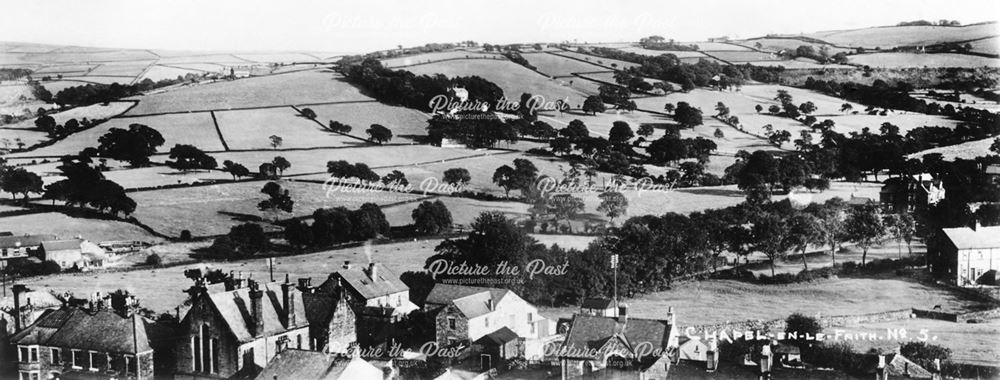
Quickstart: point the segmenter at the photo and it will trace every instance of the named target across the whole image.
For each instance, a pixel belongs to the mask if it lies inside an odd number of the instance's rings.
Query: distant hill
[[[946,43],[961,43],[977,41],[1000,35],[1000,26],[995,22],[987,22],[962,26],[896,26],[876,27],[847,30],[823,31],[800,35],[790,35],[768,36],[773,37],[799,39],[806,41],[822,42],[842,48],[858,48],[873,49],[878,48],[885,50],[897,47],[924,46]]]

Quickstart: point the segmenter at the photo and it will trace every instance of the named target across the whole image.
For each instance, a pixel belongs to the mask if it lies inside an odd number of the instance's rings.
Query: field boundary
[[[309,119],[320,126],[322,130],[335,133],[371,144],[378,145],[382,144],[377,144],[373,141],[360,137],[337,131],[332,131],[326,128],[328,127],[315,118],[311,118],[313,119]],[[289,105],[294,110],[301,116],[302,112],[303,111],[294,105]]]
[[[224,136],[217,121],[217,119],[214,111],[211,111],[210,114],[216,131],[218,135],[220,141],[223,147],[226,152],[230,151],[229,147],[225,140]]]
[[[302,106],[313,106],[326,105],[349,104],[372,103],[379,103],[373,99],[371,100],[363,100],[341,101],[291,104],[270,105],[262,106],[241,107],[197,110],[175,111],[150,113],[142,114],[119,115],[115,118],[129,118],[146,117],[179,114],[201,113],[210,112],[240,111],[289,107]],[[132,100],[136,102],[140,102],[140,100]],[[272,74],[276,76],[281,74]]]

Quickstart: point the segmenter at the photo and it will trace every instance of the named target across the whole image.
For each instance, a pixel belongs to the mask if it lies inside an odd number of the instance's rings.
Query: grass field
[[[108,293],[118,289],[126,289],[138,297],[142,306],[158,312],[173,312],[175,307],[182,305],[188,295],[182,291],[193,285],[183,274],[184,270],[195,268],[242,272],[244,277],[251,276],[256,280],[268,279],[268,268],[263,258],[241,261],[191,264],[157,269],[146,269],[124,272],[111,272],[64,274],[26,279],[23,283],[36,291],[70,291],[80,296],[97,292]],[[358,247],[275,259],[275,279],[283,279],[287,272],[294,282],[298,278],[311,277],[313,285],[319,285],[333,272],[341,268],[345,260],[362,266],[369,261],[364,247]],[[434,239],[371,246],[369,252],[372,260],[386,265],[398,274],[408,271],[422,270],[425,260],[434,254],[434,249],[442,240]],[[182,249],[177,254],[186,256]]]
[[[911,46],[928,45],[945,42],[966,41],[997,34],[997,23],[983,23],[958,27],[934,26],[904,26],[880,27],[837,31],[819,32],[805,35],[837,45],[855,47],[888,49],[897,46]]]
[[[13,154],[12,157],[25,156],[59,156],[67,154],[75,154],[88,147],[97,147],[99,138],[113,128],[127,129],[130,125],[136,123],[146,125],[160,132],[166,142],[158,148],[158,152],[163,153],[168,151],[176,144],[191,144],[208,151],[218,151],[223,149],[209,113],[193,113],[189,114],[174,114],[154,116],[121,118],[111,119],[95,127],[74,134],[50,146],[44,147],[33,151]]]
[[[138,62],[104,63],[97,66],[90,71],[86,76],[124,76],[134,78],[140,74],[150,65],[155,61],[140,61]]]
[[[409,71],[418,74],[443,74],[450,77],[475,75],[480,76],[496,84],[503,90],[506,97],[513,100],[518,99],[522,93],[545,96],[546,101],[554,101],[558,99],[563,99],[573,106],[581,105],[588,94],[576,88],[561,84],[557,81],[548,79],[521,66],[509,61],[477,60],[464,60],[462,61],[449,61],[411,67]],[[574,83],[582,81],[577,79]]]
[[[203,170],[187,171],[181,171],[162,166],[155,166],[142,168],[114,170],[103,172],[105,177],[128,189],[181,184],[188,184],[231,179],[233,178],[227,173],[220,171],[207,171]]]
[[[400,57],[381,59],[383,66],[390,68],[435,62],[444,60],[463,59],[490,59],[507,60],[499,54],[482,52],[456,51],[446,51],[442,52],[436,52]]]
[[[168,79],[175,79],[178,77],[182,77],[190,73],[191,74],[200,75],[206,72],[203,71],[174,67],[170,67],[158,65],[152,65],[146,72],[142,74],[142,79],[149,79],[154,81],[158,81]]]
[[[333,72],[325,70],[317,70],[235,80],[185,87],[162,93],[140,97],[140,104],[128,113],[131,115],[140,115],[154,113],[206,110],[221,110],[237,108],[344,101],[372,100]]]
[[[538,71],[548,75],[556,77],[561,76],[570,76],[574,73],[601,71],[608,71],[609,69],[597,65],[584,62],[547,53],[526,53],[521,55],[532,65],[536,67]]]
[[[79,236],[92,241],[121,240],[139,240],[157,243],[163,240],[132,224],[123,222],[73,217],[59,213],[51,212],[49,213],[39,213],[0,218],[0,231],[10,231],[16,234],[53,234],[62,239],[69,239]]]
[[[393,133],[393,139],[389,142],[398,142],[415,139],[427,135],[426,131],[428,116],[421,112],[413,109],[374,102],[360,103],[313,106],[309,107],[317,113],[317,120],[326,125],[332,120],[353,126],[350,135],[365,138],[369,138],[365,131],[373,124],[380,124],[390,129]],[[353,143],[361,142],[354,139],[349,139]]]
[[[280,136],[283,140],[280,148],[337,147],[355,143],[359,141],[342,135],[326,131],[313,121],[302,117],[291,107],[216,112],[215,115],[224,139],[230,149],[239,150],[262,149],[272,149],[269,136],[275,135]]]
[[[318,61],[317,57],[303,53],[287,52],[289,53],[240,53],[232,54],[237,58],[254,62],[279,63],[306,62],[313,61]]]
[[[1000,66],[1000,59],[950,53],[932,54],[897,53],[875,53],[869,54],[853,55],[849,57],[849,61],[854,64],[865,65],[873,67],[893,68],[912,67],[929,67],[933,68],[942,67],[996,67]]]
[[[76,76],[67,75],[63,77],[66,80],[76,80],[94,84],[101,84],[110,85],[114,83],[124,84],[128,84],[132,82],[134,78],[130,77],[116,76],[98,76],[94,75]]]
[[[377,146],[325,149],[281,151],[266,150],[247,152],[230,152],[213,154],[217,161],[230,160],[244,164],[247,168],[255,169],[263,162],[270,162],[274,156],[283,156],[292,164],[291,168],[285,171],[285,174],[326,173],[326,165],[328,161],[345,160],[352,163],[357,162],[365,163],[371,167],[380,175],[385,175],[388,171],[378,167],[408,165],[420,162],[437,161],[484,154],[488,152],[459,148],[442,148],[425,145],[404,145],[402,146]]]
[[[884,337],[889,329],[906,329],[909,340],[855,340],[850,342],[856,351],[863,352],[873,348],[881,349],[890,351],[911,340],[919,340],[921,330],[926,330],[929,344],[942,345],[952,350],[951,361],[984,365],[994,365],[1000,361],[1000,353],[997,349],[997,342],[1000,338],[1000,321],[988,321],[984,323],[969,324],[927,319],[911,319],[900,321],[874,323],[854,324],[843,327],[829,328],[825,330],[825,334],[835,335],[839,329],[842,334],[850,334],[873,333]]]
[[[826,46],[831,55],[841,52],[851,52],[851,49],[845,49],[826,44],[820,44],[792,38],[755,38],[750,40],[738,41],[736,43],[749,47],[756,47],[758,43],[762,46],[758,49],[776,52],[783,50],[794,50],[801,46],[812,46],[817,53],[821,47]]]
[[[141,222],[148,225],[156,231],[171,236],[179,236],[182,230],[189,229],[194,236],[226,234],[231,226],[259,218],[272,221],[276,215],[281,218],[307,215],[319,208],[344,206],[353,210],[368,202],[386,204],[420,198],[412,194],[386,192],[368,193],[328,192],[319,184],[285,181],[280,184],[289,191],[295,203],[293,212],[276,214],[257,210],[257,203],[267,197],[259,192],[266,182],[254,181],[250,182],[139,192],[129,194],[138,204],[134,216]],[[273,231],[277,228],[268,224],[266,228]]]
[[[971,160],[977,157],[993,154],[989,149],[995,140],[993,137],[971,141],[960,144],[935,148],[918,152],[906,157],[919,159],[927,154],[938,153],[942,155],[944,160],[953,160],[957,158]]]
[[[706,55],[698,51],[675,51],[653,50],[645,49],[640,47],[631,46],[617,49],[627,52],[650,56],[658,56],[666,54],[671,54],[676,56],[679,58],[708,58]],[[732,50],[738,50],[735,46]]]
[[[979,40],[968,43],[973,47],[972,51],[979,53],[991,54],[995,55],[1000,54],[1000,37],[995,36],[993,37]]]
[[[857,279],[853,278],[787,285],[758,285],[728,280],[714,280],[684,283],[671,290],[649,294],[627,301],[630,315],[640,318],[661,318],[664,310],[671,306],[676,310],[678,325],[684,326],[755,320],[782,319],[793,313],[799,312],[808,315],[841,315],[862,314],[916,307],[926,308],[941,304],[945,311],[962,311],[978,304],[961,298],[946,290],[921,284],[907,278],[879,279]],[[539,311],[549,317],[569,317],[577,308],[546,308]]]
[[[563,51],[558,51],[553,54],[580,59],[608,68],[622,69],[639,66],[640,65],[630,62],[599,57],[575,52]]]
[[[65,111],[49,114],[59,125],[63,125],[70,119],[77,119],[78,122],[86,118],[92,121],[103,119],[108,119],[124,112],[135,103],[131,102],[110,102],[107,106],[100,104],[73,108]],[[19,129],[35,129],[34,118],[17,123],[3,126],[4,128]]]
[[[722,51],[708,52],[711,56],[719,59],[734,63],[769,61],[779,61],[783,59],[775,54],[765,52],[751,51]]]
[[[516,202],[492,202],[482,201],[465,198],[440,197],[435,199],[427,199],[430,201],[441,200],[452,214],[454,225],[468,227],[483,212],[502,212],[510,218],[521,219],[528,216],[528,204]],[[414,202],[384,208],[383,212],[390,224],[396,226],[413,224],[412,212],[419,204]]]

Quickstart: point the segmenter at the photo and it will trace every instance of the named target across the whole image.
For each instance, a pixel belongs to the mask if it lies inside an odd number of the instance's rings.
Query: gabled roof
[[[892,376],[906,377],[920,379],[929,379],[933,378],[933,374],[924,368],[900,354],[891,354],[891,359],[887,359],[887,372]]]
[[[1000,226],[990,226],[988,227],[979,227],[975,230],[969,227],[949,228],[944,228],[943,231],[948,238],[957,249],[972,249],[995,248],[1000,248]]]
[[[40,291],[27,291],[19,294],[20,301],[20,305],[22,308],[28,305],[30,299],[31,305],[37,308],[43,308],[58,307],[64,304],[50,292]],[[9,295],[6,297],[0,298],[0,310],[6,311],[13,309],[14,303],[13,295]]]
[[[40,235],[5,236],[0,237],[0,248],[30,247],[39,246],[43,241],[52,240],[56,240],[56,236],[49,234],[42,234]]]
[[[320,352],[291,349],[286,349],[276,355],[254,379],[263,380],[284,379],[309,380],[380,380],[384,377],[382,370],[377,367],[358,357],[352,359],[342,358]]]
[[[43,315],[35,323],[13,336],[11,341],[16,344],[54,346],[103,352],[136,354],[152,350],[150,342],[150,335],[161,336],[154,325],[137,315],[125,317],[110,310],[90,311],[72,307],[65,307]]]
[[[368,274],[368,266],[353,266],[349,269],[341,269],[335,272],[336,275],[344,279],[347,285],[366,300],[400,292],[408,291],[410,289],[399,278],[397,274],[382,264],[376,262],[376,279],[370,278]]]
[[[571,323],[563,345],[572,352],[583,350],[598,349],[604,345],[607,340],[617,335],[624,339],[629,346],[634,347],[642,343],[647,343],[656,348],[665,348],[669,341],[673,327],[669,321],[648,319],[593,316],[581,314],[575,314]]]
[[[67,250],[81,250],[81,246],[82,240],[74,239],[67,240],[51,240],[43,241],[41,244],[42,249],[47,252],[51,252]]]
[[[479,338],[475,343],[478,344],[486,344],[501,345],[519,338],[517,334],[505,326],[494,331]]]
[[[599,309],[603,310],[607,309],[612,308],[613,304],[612,300],[607,298],[587,298],[582,302],[581,308],[586,309]]]
[[[207,301],[211,303],[232,332],[241,343],[255,339],[250,333],[250,327],[252,320],[251,300],[249,294],[249,286],[230,291],[203,294]],[[274,282],[260,285],[260,290],[264,292],[262,299],[263,329],[261,335],[268,336],[309,325],[301,293],[294,286],[289,289],[294,295],[292,307],[295,317],[295,324],[291,326],[286,326],[283,315],[281,283]]]
[[[477,287],[447,284],[436,284],[426,299],[425,304],[434,306],[454,304],[459,311],[467,318],[475,318],[484,315],[493,311],[489,307],[490,300],[495,307],[509,292],[509,290],[496,288]]]

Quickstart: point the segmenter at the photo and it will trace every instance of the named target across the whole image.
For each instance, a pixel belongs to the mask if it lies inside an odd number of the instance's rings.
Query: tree
[[[196,147],[191,145],[177,144],[169,151],[169,158],[174,161],[167,161],[168,166],[184,171],[197,169],[208,170],[214,169],[218,166],[215,159]]]
[[[583,212],[585,205],[582,199],[573,196],[569,194],[557,194],[559,195],[554,195],[549,199],[548,203],[552,213],[556,218],[560,218],[566,221],[571,231],[572,229],[569,221],[579,213]]]
[[[609,133],[609,141],[616,144],[622,144],[627,142],[635,136],[632,130],[629,126],[627,122],[621,121],[615,121]]]
[[[305,108],[301,109],[300,114],[304,117],[312,120],[316,119],[317,115],[312,109],[308,108]]]
[[[509,197],[509,191],[517,189],[521,191],[523,196],[527,196],[537,177],[538,170],[531,161],[524,159],[514,159],[514,168],[507,165],[500,166],[494,173],[492,182],[505,189],[505,196]]]
[[[866,257],[869,249],[873,246],[880,243],[885,233],[885,225],[877,207],[873,205],[865,205],[852,208],[848,214],[845,224],[845,229],[849,240],[861,247],[863,252],[862,261],[862,265],[866,265]]]
[[[22,194],[25,202],[27,201],[29,193],[34,193],[43,194],[43,182],[40,176],[21,167],[12,169],[6,168],[0,168],[0,188],[13,195]]]
[[[446,231],[450,228],[453,222],[452,215],[444,203],[440,199],[433,202],[427,201],[422,202],[416,209],[414,209],[411,215],[414,221],[414,228],[420,233],[432,235]]]
[[[790,141],[791,137],[791,133],[786,130],[780,130],[770,134],[768,137],[769,142],[779,147],[784,143]]]
[[[234,180],[241,177],[247,177],[251,174],[249,170],[243,165],[226,159],[223,163],[223,170],[231,174]]]
[[[762,112],[764,108],[763,107],[761,104],[757,104],[756,106],[755,104],[755,111],[758,113]]]
[[[382,177],[381,181],[384,185],[389,186],[396,186],[405,187],[409,185],[409,183],[405,176],[405,174],[398,170],[394,170]]]
[[[786,221],[782,216],[769,212],[762,212],[754,221],[751,231],[753,239],[753,248],[768,256],[772,278],[775,273],[775,269],[774,265],[776,260],[785,256],[790,248],[792,248],[791,240],[788,238],[790,229]]]
[[[840,111],[843,112],[850,112],[852,109],[853,111],[853,105],[849,103],[843,103],[841,106]]]
[[[274,150],[281,146],[283,142],[283,138],[277,135],[271,135],[270,137],[269,135],[270,144]]]
[[[785,327],[786,336],[795,336],[799,337],[792,343],[802,347],[812,344],[812,341],[806,337],[815,337],[823,331],[822,326],[816,318],[806,316],[799,313],[792,313],[786,320],[786,329]]]
[[[768,108],[768,112],[772,114],[777,114],[781,112],[781,107],[777,105],[772,105]]]
[[[890,235],[899,243],[906,242],[909,256],[912,256],[912,248],[911,244],[916,232],[915,221],[912,215],[907,212],[896,214],[889,214],[885,216],[884,223]],[[898,250],[898,257],[901,258],[901,250]]]
[[[715,108],[719,117],[725,119],[729,116],[730,110],[724,103],[720,102],[719,101],[715,107]]]
[[[352,128],[350,125],[344,124],[337,121],[330,120],[328,124],[328,130],[339,133],[343,134],[347,134],[351,132]]]
[[[996,154],[1000,154],[1000,138],[996,138],[992,143],[990,147],[989,148],[990,151]]]
[[[283,175],[283,172],[291,167],[291,163],[288,160],[281,156],[277,156],[273,158],[271,163],[277,171],[279,176]]]
[[[640,136],[647,138],[653,135],[655,131],[653,126],[650,124],[640,124],[640,125],[636,133]]]
[[[596,95],[592,95],[587,97],[584,102],[582,109],[584,112],[588,112],[596,115],[596,113],[603,113],[605,110],[605,106],[603,101],[601,97]]]
[[[393,135],[391,130],[381,125],[377,124],[372,124],[366,132],[370,137],[370,139],[380,144],[390,141]]]
[[[149,162],[149,157],[156,152],[157,147],[163,145],[165,141],[161,134],[154,129],[142,124],[130,124],[127,130],[118,128],[112,128],[104,135],[98,139],[99,143],[98,150],[100,156],[129,162],[133,166],[146,166]]]
[[[299,247],[310,246],[313,242],[313,236],[311,228],[304,222],[298,219],[292,219],[285,224],[284,235],[287,242],[293,246]]]
[[[492,179],[493,183],[494,183],[505,190],[505,197],[509,197],[509,192],[517,187],[515,170],[511,167],[507,165],[502,166],[497,168],[494,173]]]
[[[226,258],[236,259],[249,257],[269,247],[270,242],[260,225],[253,223],[245,223],[231,227],[230,231],[227,235],[217,238],[209,249],[212,252],[216,255]]]
[[[809,245],[818,241],[820,234],[818,226],[819,222],[816,217],[807,213],[797,212],[788,220],[789,228],[788,235],[791,247],[798,250],[805,270],[808,270],[808,264],[806,258],[806,251]]]
[[[471,180],[471,176],[468,170],[463,168],[452,168],[444,171],[444,182],[448,183],[454,187],[464,186],[468,184]]]
[[[949,359],[952,352],[949,348],[920,341],[912,341],[901,345],[899,353],[913,361],[917,364],[925,368],[932,368],[935,361],[943,362]]]
[[[845,225],[847,210],[847,205],[841,198],[832,198],[821,204],[813,203],[806,207],[805,211],[816,217],[816,228],[818,241],[829,246],[833,265],[836,265],[836,252],[839,247],[840,242],[846,238],[846,232]]]
[[[806,101],[808,102],[802,103],[799,107],[799,111],[803,114],[808,115],[816,111],[817,109],[816,105],[812,102],[810,101]]]
[[[647,148],[647,152],[650,156],[650,162],[654,164],[660,164],[678,161],[688,156],[688,146],[681,139],[670,136],[664,136],[652,142]]]
[[[51,135],[55,132],[57,126],[57,122],[52,116],[46,115],[42,115],[37,118],[34,122],[34,124],[38,129]]]
[[[626,215],[628,206],[628,200],[621,192],[604,192],[599,195],[601,202],[596,210],[603,213],[609,217],[612,223],[616,217]]]
[[[260,192],[268,195],[268,199],[263,200],[258,203],[258,208],[262,211],[270,211],[274,212],[281,211],[291,213],[293,209],[294,203],[288,190],[281,187],[281,185],[275,182],[267,182]],[[275,215],[275,219],[277,222],[277,215]]]
[[[682,125],[684,127],[692,128],[703,123],[702,111],[692,107],[686,102],[678,102],[673,116],[675,121]]]
[[[667,102],[664,106],[664,111],[667,113],[671,113],[675,112],[675,108],[674,104],[668,103]]]
[[[724,133],[723,132],[720,128],[716,128],[714,133],[713,136],[718,139],[721,139],[725,137]]]
[[[567,138],[572,142],[574,142],[584,138],[589,137],[589,130],[583,122],[578,119],[574,119],[564,128],[559,131],[560,135]]]

